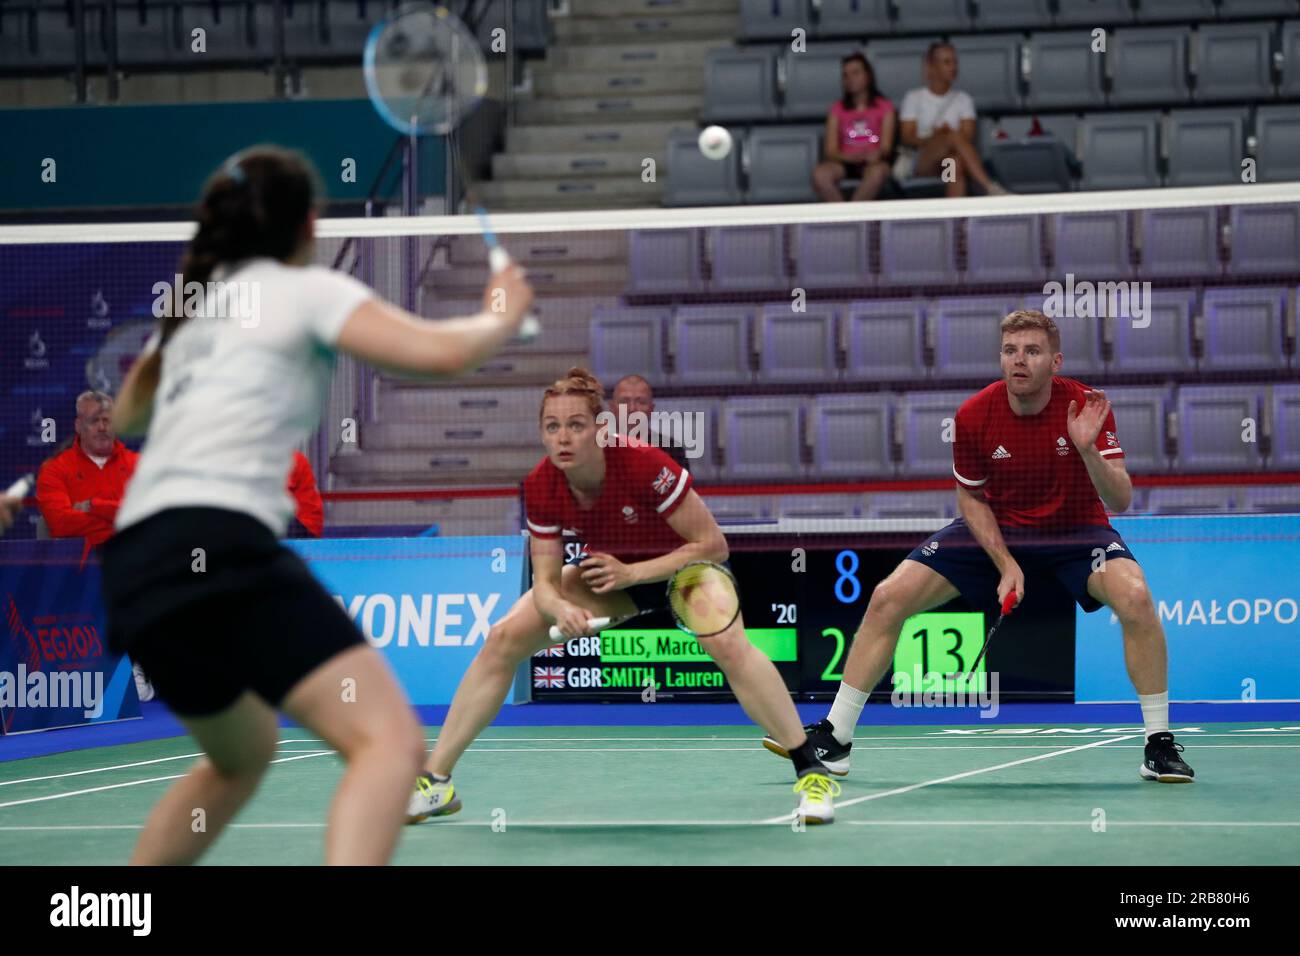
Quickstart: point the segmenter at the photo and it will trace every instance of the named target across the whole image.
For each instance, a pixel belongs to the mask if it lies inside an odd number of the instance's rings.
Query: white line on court
[[[0,809],[22,805],[43,802],[110,790],[178,779],[186,774],[176,774],[167,776],[125,782],[80,790],[47,795],[38,797],[0,803]],[[301,754],[269,761],[273,764],[284,763],[332,753],[334,751],[320,751]]]
[[[559,736],[537,737],[478,737],[474,743],[565,742],[718,742],[758,741],[757,733],[746,736],[731,737],[711,736],[663,737],[569,737]],[[982,733],[978,736],[950,735],[935,733],[923,735],[889,735],[857,736],[853,738],[855,746],[861,741],[927,740],[952,740],[1025,739],[1058,741],[1098,737],[1113,739],[1126,735],[1118,733],[1084,733],[1020,735]],[[1231,733],[1206,733],[1184,734],[1182,740],[1189,741],[1216,738],[1238,739],[1255,735],[1271,738],[1300,738],[1300,733],[1272,733],[1265,731],[1238,731]],[[301,743],[323,745],[321,739],[284,739],[280,745]],[[435,743],[438,737],[426,737],[426,743]]]
[[[88,774],[122,769],[126,769],[182,759],[200,757],[203,753],[193,753],[123,764],[28,778],[4,781],[0,781],[0,786],[37,782]]]
[[[869,801],[913,791],[932,786],[1028,763],[1099,747],[1115,741],[1123,741],[1137,739],[1142,735],[1136,734],[1131,736],[1114,738],[1094,742],[1080,746],[1019,759],[994,766],[967,771],[907,786],[879,792],[836,803],[836,810]],[[769,818],[762,822],[775,823],[784,823],[792,820],[796,811],[792,811],[777,817]]]
[[[505,829],[556,828],[669,827],[732,827],[776,826],[773,821],[697,820],[630,820],[588,821],[558,820],[554,821],[509,821]],[[1028,821],[1022,820],[839,820],[836,825],[895,827],[1092,827],[1093,820]],[[1300,821],[1121,821],[1107,820],[1108,827],[1300,828]],[[56,825],[0,826],[0,832],[20,832],[141,830],[143,825]],[[309,823],[241,823],[228,825],[227,829],[322,829],[327,825],[323,822]],[[496,825],[492,820],[478,821],[441,821],[424,828],[429,831],[450,827],[465,828],[490,828]]]

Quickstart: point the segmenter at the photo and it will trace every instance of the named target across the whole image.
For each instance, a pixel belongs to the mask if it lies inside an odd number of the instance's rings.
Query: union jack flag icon
[[[535,688],[550,688],[563,689],[565,685],[564,667],[533,667],[533,683]]]

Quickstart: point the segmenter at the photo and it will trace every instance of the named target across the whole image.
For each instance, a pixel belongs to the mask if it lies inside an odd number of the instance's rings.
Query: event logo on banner
[[[97,562],[80,571],[81,541],[0,543],[0,661],[0,730],[7,734],[139,717],[140,709],[129,659],[108,652]]]
[[[1141,564],[1166,635],[1169,652],[1169,692],[1171,700],[1300,700],[1300,541],[1300,515],[1221,516],[1116,518],[1112,521]],[[1077,701],[1130,701],[1136,694],[1126,675],[1120,624],[1108,608],[1089,614],[1078,612],[1075,697]]]
[[[394,539],[302,539],[285,542],[300,555],[373,646],[383,650],[414,705],[449,704],[462,677],[486,639],[491,625],[503,617],[520,595],[524,562],[523,538],[515,536]]]

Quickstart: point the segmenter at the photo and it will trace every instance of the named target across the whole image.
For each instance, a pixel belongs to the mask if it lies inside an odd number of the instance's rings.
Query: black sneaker
[[[805,726],[804,729],[813,745],[816,755],[829,773],[839,776],[847,776],[850,766],[849,755],[853,744],[841,744],[833,735],[833,726],[827,718],[818,722]],[[783,758],[789,759],[789,752],[772,737],[766,735],[762,742],[765,748]]]
[[[1166,783],[1193,783],[1194,771],[1180,756],[1184,749],[1182,745],[1175,742],[1173,734],[1168,732],[1161,732],[1151,736],[1146,743],[1144,761],[1140,768],[1141,778]]]

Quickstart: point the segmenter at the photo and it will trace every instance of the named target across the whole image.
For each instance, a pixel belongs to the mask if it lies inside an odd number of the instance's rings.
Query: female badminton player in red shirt
[[[547,454],[523,481],[534,585],[491,630],[480,652],[462,680],[436,744],[407,807],[410,823],[458,811],[461,805],[449,775],[462,753],[498,713],[520,663],[552,644],[548,631],[554,623],[568,639],[590,634],[589,618],[624,619],[639,610],[663,605],[666,580],[691,561],[724,562],[728,556],[727,541],[692,484],[692,476],[658,448],[598,434],[597,418],[603,407],[604,387],[584,369],[574,368],[544,392],[540,414],[541,436]],[[747,640],[740,617],[725,632],[698,640],[726,676],[730,686],[749,717],[785,742],[796,771],[800,816],[808,823],[832,823],[835,785],[828,777],[799,722],[793,702],[773,663]],[[581,543],[577,563],[566,564],[562,533],[573,530]]]
[[[113,412],[120,433],[133,435],[148,425],[148,439],[116,519],[118,533],[103,547],[103,585],[111,646],[139,663],[205,755],[157,802],[131,858],[134,863],[184,863],[196,861],[255,791],[277,748],[277,710],[321,736],[348,764],[330,809],[325,854],[329,864],[386,863],[402,826],[404,802],[424,755],[424,737],[403,692],[385,662],[295,554],[279,544],[294,508],[284,485],[290,453],[317,427],[338,350],[379,365],[431,377],[473,370],[517,331],[531,301],[531,291],[516,267],[500,270],[489,282],[482,314],[463,319],[428,323],[387,303],[350,276],[312,265],[316,176],[305,158],[263,146],[234,157],[209,180],[197,210],[198,228],[181,264],[186,284],[199,284],[193,306],[162,308],[160,328],[128,376]],[[238,293],[222,303],[212,289],[218,282]],[[194,828],[193,808],[205,810],[205,827]],[[503,293],[504,312],[490,311]]]

